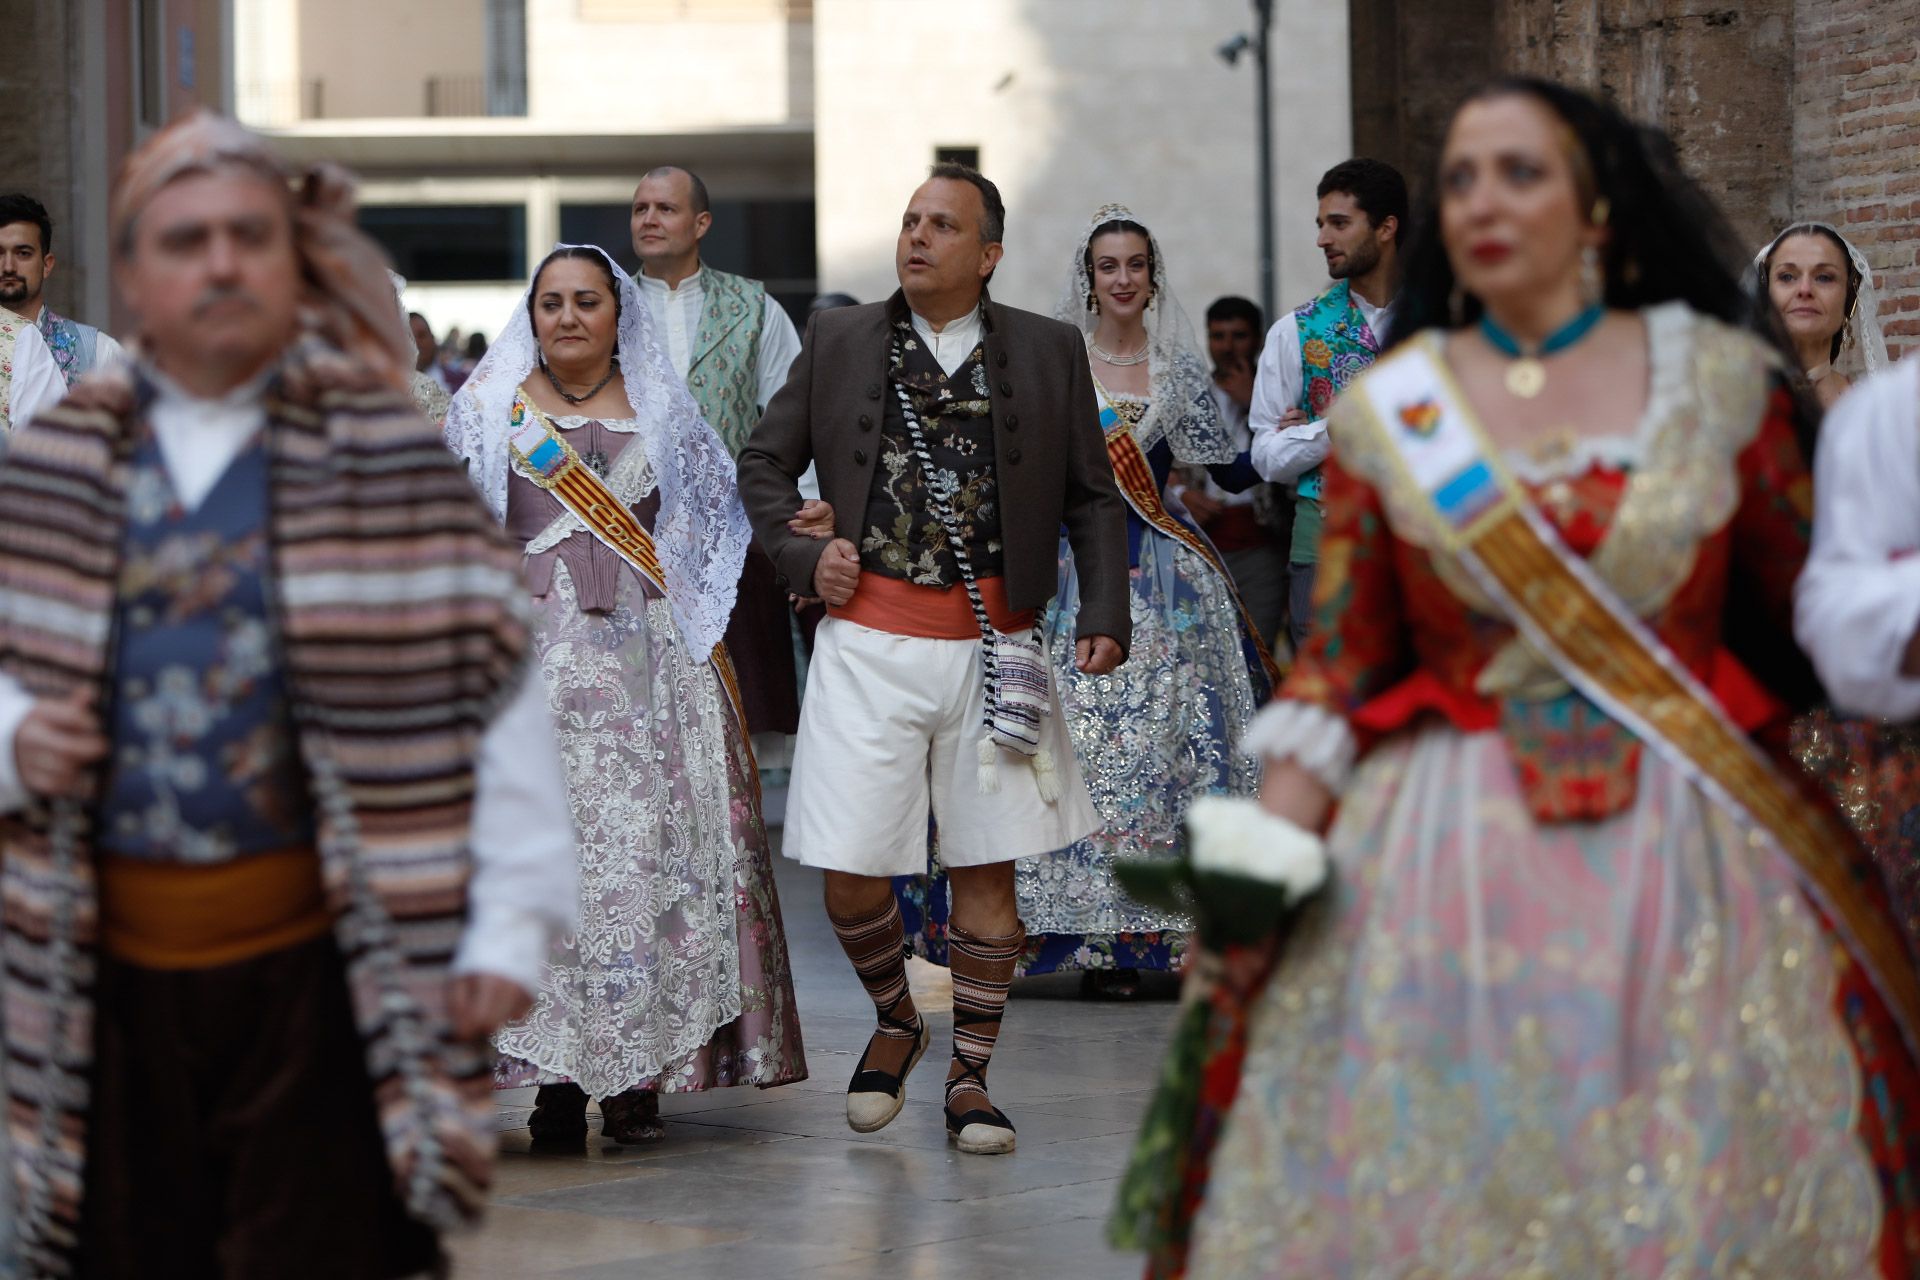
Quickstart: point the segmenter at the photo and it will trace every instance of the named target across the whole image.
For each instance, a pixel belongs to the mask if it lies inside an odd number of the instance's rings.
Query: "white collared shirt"
[[[911,313],[912,327],[945,373],[950,376],[971,354],[980,341],[984,328],[983,313],[980,305],[967,314],[950,321],[937,333],[928,320],[916,312]]]
[[[671,289],[663,280],[641,274],[634,276],[657,332],[661,335],[672,367],[684,382],[690,371],[704,307],[704,290],[698,270]],[[762,409],[785,382],[790,366],[801,350],[798,332],[784,310],[768,295],[763,296],[756,372],[755,403]]]
[[[1297,319],[1290,311],[1271,327],[1257,364],[1255,388],[1249,412],[1252,464],[1264,480],[1277,483],[1292,482],[1325,460],[1331,450],[1325,421],[1318,419],[1302,424],[1281,428],[1279,418],[1300,404],[1303,387],[1301,344]],[[1351,296],[1375,338],[1383,341],[1392,317],[1394,302],[1376,307],[1355,291]]]
[[[551,935],[573,928],[578,914],[576,849],[572,813],[548,703],[547,686],[538,663],[533,662],[518,692],[487,728],[480,743],[471,834],[473,872],[468,891],[468,918],[454,962],[455,973],[487,973],[509,978],[530,993],[539,993]],[[263,394],[270,373],[226,395],[210,399],[195,397],[148,367],[156,392],[148,416],[176,496],[189,510],[198,506],[266,422]],[[0,813],[15,811],[27,802],[15,756],[15,737],[34,700],[11,675],[0,674]]]
[[[1907,646],[1920,625],[1920,359],[1910,358],[1882,370],[1852,389],[1825,415],[1816,449],[1812,551],[1795,589],[1795,636],[1813,663],[1837,710],[1904,723],[1920,719],[1920,679],[1901,674]]]
[[[26,424],[40,411],[57,404],[66,394],[67,384],[49,347],[34,322],[19,318],[11,360],[12,366],[11,382],[5,405],[0,407],[0,428],[15,429]]]

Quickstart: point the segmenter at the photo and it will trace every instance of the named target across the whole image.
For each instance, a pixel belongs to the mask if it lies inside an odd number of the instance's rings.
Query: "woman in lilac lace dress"
[[[605,1136],[621,1143],[659,1138],[658,1094],[736,1085],[770,1086],[805,1078],[805,1066],[755,769],[726,652],[721,643],[748,534],[728,456],[667,364],[633,285],[599,249],[561,246],[537,270],[526,301],[454,400],[447,436],[514,537],[524,544],[539,656],[549,681],[580,845],[581,929],[556,945],[532,1013],[499,1034],[499,1086],[542,1085],[532,1123],[536,1139],[576,1141],[585,1134],[587,1097],[600,1098]],[[560,475],[528,460],[544,457],[534,438],[592,471],[649,536],[651,555],[623,556],[560,500]]]

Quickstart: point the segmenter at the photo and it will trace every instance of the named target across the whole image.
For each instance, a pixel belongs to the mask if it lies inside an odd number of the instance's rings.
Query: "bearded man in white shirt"
[[[717,270],[701,261],[701,243],[713,224],[708,188],[696,174],[675,165],[651,169],[637,184],[631,211],[632,245],[642,265],[636,279],[673,368],[684,379],[703,416],[736,459],[799,352],[800,340],[792,321],[760,282]],[[746,718],[762,768],[780,766],[789,756],[789,737],[798,730],[798,691],[787,592],[777,584],[773,563],[757,545],[749,549],[725,642],[737,673]]]
[[[1258,365],[1250,414],[1252,464],[1266,481],[1293,484],[1295,502],[1289,562],[1289,632],[1296,653],[1304,642],[1310,621],[1321,516],[1321,464],[1331,451],[1325,419],[1337,394],[1373,362],[1385,342],[1400,278],[1399,247],[1408,217],[1408,195],[1403,177],[1388,164],[1356,157],[1331,168],[1318,185],[1317,242],[1326,259],[1333,287],[1279,320],[1269,331]]]
[[[412,358],[379,251],[353,225],[351,183],[324,166],[293,182],[261,140],[230,120],[198,112],[155,134],[123,167],[111,209],[119,284],[142,338],[138,362],[99,372],[12,436],[0,487],[0,827],[8,952],[6,1040],[22,1265],[35,1276],[264,1275],[359,1280],[439,1271],[439,1231],[481,1210],[494,1146],[488,1035],[529,1005],[552,933],[573,926],[572,819],[539,670],[529,670],[519,559],[404,389]]]

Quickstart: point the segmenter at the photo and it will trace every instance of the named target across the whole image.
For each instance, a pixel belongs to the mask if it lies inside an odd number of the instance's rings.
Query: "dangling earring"
[[[1599,251],[1596,246],[1588,245],[1581,251],[1581,285],[1583,296],[1588,306],[1597,306],[1603,304],[1605,293]]]
[[[1099,306],[1096,294],[1090,292],[1088,296],[1087,305],[1087,309],[1090,314],[1099,315]]]
[[[1448,309],[1449,327],[1458,328],[1465,324],[1465,295],[1461,286],[1456,282],[1451,288],[1448,299]]]

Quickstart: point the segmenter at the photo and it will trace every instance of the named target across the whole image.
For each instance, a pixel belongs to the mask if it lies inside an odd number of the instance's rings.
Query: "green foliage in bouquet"
[[[1143,904],[1192,916],[1198,928],[1200,946],[1191,953],[1198,968],[1132,1154],[1108,1228],[1115,1247],[1151,1252],[1153,1275],[1178,1273],[1191,1220],[1204,1186],[1205,1162],[1237,1088],[1249,1003],[1261,986],[1242,990],[1225,980],[1229,954],[1261,949],[1284,930],[1303,905],[1324,887],[1327,870],[1323,844],[1311,834],[1262,812],[1252,801],[1209,797],[1196,802],[1190,811],[1186,858],[1116,862],[1114,872],[1128,893]]]

